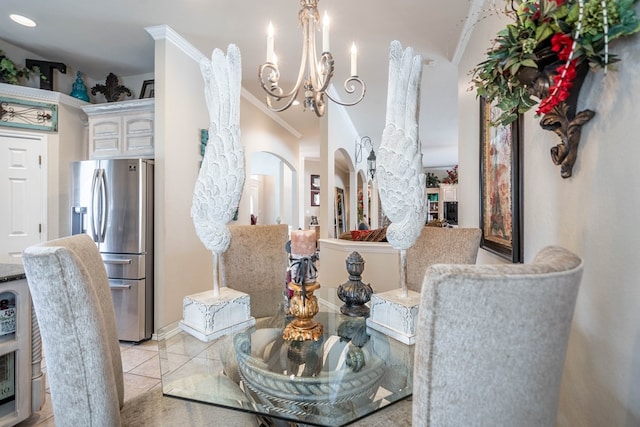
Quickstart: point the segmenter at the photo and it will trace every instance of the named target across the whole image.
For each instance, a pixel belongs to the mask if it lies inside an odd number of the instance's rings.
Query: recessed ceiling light
[[[11,14],[10,17],[13,21],[21,25],[28,27],[35,27],[36,25],[35,21],[31,19],[21,15],[15,14]]]
[[[299,105],[300,103],[297,99],[293,101],[292,105],[295,106]]]

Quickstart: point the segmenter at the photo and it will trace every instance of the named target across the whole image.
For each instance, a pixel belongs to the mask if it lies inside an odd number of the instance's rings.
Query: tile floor
[[[125,407],[128,401],[132,401],[155,388],[161,391],[161,382],[159,358],[157,341],[150,340],[140,344],[120,343],[124,375],[125,393]],[[35,426],[52,427],[54,426],[53,414],[48,386],[46,390],[45,404],[41,410],[17,425],[19,427]],[[42,370],[46,372],[46,364],[45,362]]]
[[[125,393],[124,407],[121,412],[123,427],[148,427],[165,426],[170,427],[188,425],[194,427],[216,425],[227,427],[259,427],[256,416],[246,413],[163,396],[162,391],[159,357],[157,341],[150,340],[140,344],[120,343],[124,375]],[[352,427],[404,427],[411,426],[411,398],[407,398],[379,411],[375,414],[351,424]],[[49,391],[47,386],[45,404],[41,410],[17,425],[17,427],[55,427]],[[46,363],[43,363],[43,371],[46,371]]]

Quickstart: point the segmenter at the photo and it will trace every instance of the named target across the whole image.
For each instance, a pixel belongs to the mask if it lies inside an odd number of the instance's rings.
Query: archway
[[[355,170],[350,156],[342,147],[335,151],[334,160],[335,187],[334,208],[334,227],[335,237],[339,237],[341,233],[357,228],[356,196],[357,192],[356,185]]]

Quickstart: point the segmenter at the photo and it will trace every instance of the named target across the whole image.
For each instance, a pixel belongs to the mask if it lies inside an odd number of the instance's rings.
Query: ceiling
[[[231,42],[239,46],[242,56],[243,86],[260,99],[265,99],[257,82],[257,69],[266,58],[266,27],[271,20],[275,28],[275,48],[282,75],[282,86],[288,91],[299,68],[302,35],[297,20],[299,2],[295,0],[244,1],[232,0],[112,0],[96,6],[96,2],[71,0],[43,1],[39,0],[3,0],[0,18],[0,39],[52,61],[63,62],[99,81],[112,72],[121,77],[154,72],[154,40],[144,28],[164,24],[169,26],[207,56],[216,48],[225,49]],[[366,96],[360,104],[346,108],[358,135],[370,136],[375,146],[379,146],[385,119],[389,45],[392,40],[399,40],[404,47],[410,46],[424,57],[423,80],[421,89],[420,136],[423,147],[423,164],[428,167],[452,166],[457,163],[457,58],[465,46],[472,20],[483,0],[457,0],[444,2],[440,0],[323,0],[318,3],[321,16],[326,10],[331,19],[331,49],[336,65],[334,84],[338,94],[342,95],[342,83],[349,73],[351,43],[358,46],[358,74],[366,82]],[[314,113],[298,107],[282,113],[282,118],[302,134],[301,145],[310,153],[319,132],[319,120]],[[9,19],[9,13],[18,13],[38,22],[35,28],[20,27]]]

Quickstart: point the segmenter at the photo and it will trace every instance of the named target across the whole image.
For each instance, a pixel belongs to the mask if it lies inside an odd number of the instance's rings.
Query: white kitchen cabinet
[[[131,158],[154,158],[154,98],[83,106],[83,111],[88,115],[88,153],[90,159]]]
[[[457,201],[457,185],[455,184],[440,184],[441,200],[443,202],[453,201]]]
[[[0,426],[12,426],[29,417],[31,413],[39,411],[45,403],[45,377],[41,370],[41,346],[39,330],[32,308],[28,286],[22,266],[9,264],[0,264]]]

